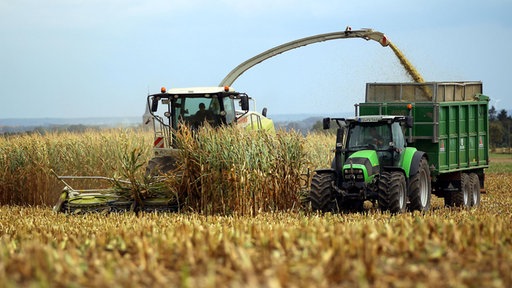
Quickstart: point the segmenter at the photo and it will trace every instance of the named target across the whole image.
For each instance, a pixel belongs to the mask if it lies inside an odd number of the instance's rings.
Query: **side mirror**
[[[262,113],[263,116],[266,117],[267,117],[267,108],[265,108],[267,107],[263,108]]]
[[[406,128],[413,128],[414,120],[412,116],[406,116],[406,120],[405,125],[406,123]]]
[[[331,123],[331,120],[328,116],[327,118],[323,118],[323,129],[325,130],[330,129],[331,125],[330,127]]]
[[[152,98],[151,111],[152,112],[156,112],[158,109],[158,102],[160,99],[161,98],[155,96]]]
[[[250,110],[249,109],[249,97],[246,95],[241,95],[240,98],[240,102],[241,110],[246,111]]]

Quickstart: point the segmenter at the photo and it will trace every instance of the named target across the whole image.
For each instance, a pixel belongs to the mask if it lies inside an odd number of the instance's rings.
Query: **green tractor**
[[[318,169],[313,177],[310,189],[309,199],[313,210],[325,212],[334,211],[363,211],[363,202],[368,200],[378,204],[379,209],[393,213],[399,213],[408,210],[426,211],[430,208],[431,194],[431,172],[429,167],[427,154],[412,147],[407,147],[404,135],[407,128],[413,128],[413,118],[409,116],[361,116],[353,118],[323,118],[323,129],[330,129],[332,121],[337,124],[335,154],[331,169]]]

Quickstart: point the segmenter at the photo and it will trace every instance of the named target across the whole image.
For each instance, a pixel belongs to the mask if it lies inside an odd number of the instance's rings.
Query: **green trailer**
[[[443,196],[454,187],[453,179],[460,180],[462,173],[476,173],[479,178],[480,187],[484,192],[484,168],[488,168],[489,162],[489,138],[488,109],[489,97],[482,94],[482,82],[434,82],[430,83],[368,83],[366,91],[366,102],[359,105],[359,115],[409,115],[413,117],[414,123],[413,127],[405,131],[406,138],[409,145],[427,153],[432,172],[434,192],[439,196]]]
[[[324,118],[324,128],[328,129],[334,120],[339,125],[337,136],[334,160],[331,168],[317,170],[312,182],[310,197],[313,209],[325,211],[334,209],[360,209],[364,200],[376,201],[382,209],[400,213],[406,209],[425,211],[430,208],[430,194],[445,198],[445,205],[467,207],[478,206],[480,202],[480,194],[484,191],[484,170],[489,165],[488,109],[489,97],[482,95],[482,82],[430,82],[428,83],[368,83],[366,89],[366,102],[355,105],[355,118]],[[373,134],[378,134],[381,140],[377,139]]]

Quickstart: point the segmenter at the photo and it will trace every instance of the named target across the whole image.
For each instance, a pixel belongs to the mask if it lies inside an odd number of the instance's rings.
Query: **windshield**
[[[179,118],[189,125],[198,126],[202,125],[206,121],[213,126],[219,126],[221,122],[220,114],[220,110],[217,98],[207,98],[203,97],[197,98],[186,98],[182,97],[177,99],[176,104],[176,115],[179,115]]]
[[[390,126],[386,123],[370,123],[372,124],[358,125],[354,125],[349,129],[348,140],[348,149],[350,150],[371,149],[384,150],[388,148],[390,144],[391,140],[390,134],[391,136]]]
[[[152,95],[148,96],[148,107],[151,107],[154,119],[164,126],[170,126],[174,129],[178,129],[180,121],[194,128],[204,125],[206,122],[213,127],[234,123],[236,121],[234,103],[236,96],[218,93],[212,94],[180,94],[164,97],[157,95]]]
[[[232,111],[232,104],[229,105],[231,99],[228,97],[224,97],[221,104],[218,98],[206,97],[181,97],[176,99],[175,106],[175,112],[179,119],[194,127],[202,126],[206,121],[212,126],[221,126],[224,122],[228,124],[234,120],[234,111]]]

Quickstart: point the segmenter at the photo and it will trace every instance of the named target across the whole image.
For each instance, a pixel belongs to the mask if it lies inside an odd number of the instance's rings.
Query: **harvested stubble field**
[[[441,199],[434,199],[432,211],[426,214],[408,213],[393,216],[370,209],[367,214],[316,214],[296,208],[286,211],[262,212],[255,215],[244,216],[234,212],[227,216],[221,213],[207,216],[203,213],[163,214],[147,213],[68,215],[54,213],[48,206],[4,205],[0,210],[0,286],[9,287],[27,286],[44,287],[130,287],[148,286],[209,287],[221,286],[242,287],[471,287],[512,287],[512,183],[509,179],[511,174],[494,171],[486,177],[487,193],[483,195],[479,209],[466,210],[445,208]],[[320,158],[319,147],[324,145],[324,136],[309,136],[304,144],[307,157]],[[49,150],[52,145],[72,149],[61,140],[32,138]],[[39,170],[38,179],[45,179],[43,165],[48,157],[39,152]],[[76,174],[99,164],[90,159],[87,168],[77,168]],[[54,153],[52,157],[61,158],[61,169],[73,170],[70,166],[64,168],[65,158]],[[94,140],[90,143],[77,145],[87,153]],[[80,159],[75,155],[67,155],[71,160]],[[124,140],[138,138],[124,135]],[[26,155],[26,162],[35,163]],[[31,180],[32,185],[37,186],[37,180]],[[103,145],[103,150],[114,149]]]

